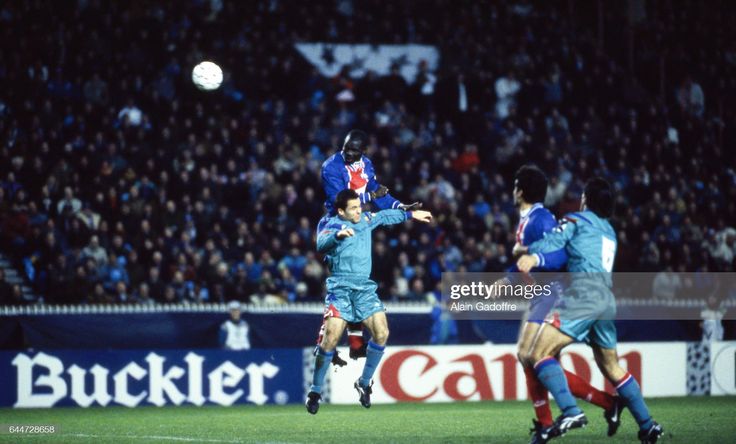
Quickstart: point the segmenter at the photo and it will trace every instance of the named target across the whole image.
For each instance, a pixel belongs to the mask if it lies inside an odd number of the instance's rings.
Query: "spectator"
[[[12,305],[15,301],[13,290],[13,286],[6,280],[5,271],[4,269],[0,268],[0,305]]]
[[[225,349],[237,351],[248,350],[251,348],[249,337],[249,326],[241,317],[241,304],[237,301],[231,301],[228,305],[229,315],[229,319],[222,324],[220,328],[219,339],[220,346]]]
[[[672,267],[670,266],[664,271],[660,272],[655,275],[652,286],[652,293],[654,298],[659,300],[670,301],[675,300],[679,292],[683,287],[682,281],[677,273],[673,272]]]
[[[688,75],[683,81],[676,93],[677,102],[682,112],[693,117],[702,118],[705,110],[705,97],[701,86]]]
[[[517,80],[514,71],[509,71],[506,75],[498,78],[495,83],[496,103],[495,108],[496,116],[502,120],[507,118],[511,112],[511,108],[515,105],[515,97],[521,89],[521,83]]]
[[[92,259],[97,266],[102,267],[106,266],[108,258],[107,252],[104,248],[100,246],[99,239],[97,235],[93,235],[90,239],[89,243],[82,251],[82,257]]]

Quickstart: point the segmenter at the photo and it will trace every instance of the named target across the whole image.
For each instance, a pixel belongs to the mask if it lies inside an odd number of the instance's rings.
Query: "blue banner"
[[[60,350],[0,352],[0,407],[35,408],[66,406],[88,407],[92,406],[197,405],[211,404],[224,406],[249,403],[254,404],[302,402],[303,392],[303,351],[299,349],[262,349],[239,352],[232,351],[195,349],[191,350],[164,350],[84,351]]]
[[[142,313],[52,314],[0,316],[0,350],[21,349],[30,347],[40,349],[133,349],[218,348],[218,333],[221,325],[227,318],[227,313],[201,313],[152,312]],[[322,320],[321,314],[292,313],[257,313],[243,312],[242,317],[249,325],[250,343],[255,348],[293,348],[314,346]],[[429,344],[433,321],[429,314],[388,313],[392,345]]]

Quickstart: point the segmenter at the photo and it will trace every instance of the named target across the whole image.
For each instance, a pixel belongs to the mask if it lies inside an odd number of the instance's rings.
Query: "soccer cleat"
[[[662,426],[655,422],[654,421],[651,427],[647,430],[640,430],[638,433],[638,438],[642,444],[655,444],[662,435],[664,431]]]
[[[607,436],[611,437],[615,435],[617,431],[621,424],[621,414],[625,406],[623,399],[618,396],[614,396],[614,404],[612,408],[604,412],[604,417],[608,424]]]
[[[373,382],[372,380],[369,386],[365,387],[360,384],[360,378],[354,383],[354,387],[357,391],[359,395],[359,401],[363,407],[367,408],[371,408],[371,401],[370,397],[372,393],[372,388]]]
[[[571,415],[562,415],[557,418],[553,426],[555,430],[556,436],[561,436],[568,432],[569,430],[577,428],[582,428],[587,425],[588,421],[584,413],[580,412],[579,414]]]
[[[532,438],[529,444],[546,444],[550,440],[555,437],[559,436],[558,430],[556,429],[554,425],[546,427],[542,425],[539,421],[533,419],[534,427],[530,429],[530,434],[532,434]]]
[[[342,367],[348,364],[347,363],[347,362],[341,358],[340,358],[339,354],[337,350],[335,350],[334,354],[331,361],[332,365]]]
[[[360,348],[354,349],[355,348],[350,348],[349,357],[354,360],[356,360],[359,358],[366,358],[367,343],[363,343]]]
[[[313,415],[317,414],[320,405],[321,397],[320,393],[312,392],[308,392],[307,399],[305,405],[308,412]]]

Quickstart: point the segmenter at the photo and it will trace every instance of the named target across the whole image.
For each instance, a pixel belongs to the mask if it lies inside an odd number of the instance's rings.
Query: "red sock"
[[[321,344],[325,330],[325,319],[323,319],[323,322],[320,328],[318,335],[317,341],[317,345],[321,345]]]
[[[568,371],[564,371],[566,376],[571,393],[577,398],[582,399],[606,410],[608,410],[612,408],[614,404],[614,398],[609,394],[593,387],[587,382],[578,376]]]
[[[529,396],[533,402],[535,412],[537,419],[544,428],[552,425],[553,421],[548,399],[548,393],[546,388],[538,379],[533,368],[525,367],[524,369]]]
[[[350,348],[356,350],[360,349],[364,343],[363,337],[362,324],[358,323],[350,323],[347,325],[348,335],[348,340]]]

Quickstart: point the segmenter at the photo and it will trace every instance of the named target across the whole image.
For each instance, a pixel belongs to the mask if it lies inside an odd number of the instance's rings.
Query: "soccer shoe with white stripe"
[[[606,419],[608,426],[607,432],[607,436],[611,437],[615,435],[617,431],[621,424],[621,415],[625,407],[624,401],[621,397],[617,396],[614,399],[614,405],[611,409],[604,411],[604,418]]]
[[[371,401],[370,397],[372,393],[372,388],[373,382],[372,380],[369,386],[365,387],[360,384],[360,378],[354,383],[354,387],[359,395],[359,401],[363,407],[367,408],[371,408]]]
[[[651,427],[647,430],[640,430],[638,434],[638,438],[642,444],[655,444],[662,435],[664,431],[662,426],[655,422],[654,421]]]
[[[317,414],[320,405],[321,397],[320,393],[313,392],[309,392],[306,399],[305,406],[308,412],[313,415]]]
[[[556,430],[556,432],[560,437],[569,431],[569,430],[577,428],[582,428],[586,426],[588,422],[587,418],[583,412],[578,413],[580,414],[570,415],[562,415],[557,418],[553,426]]]

